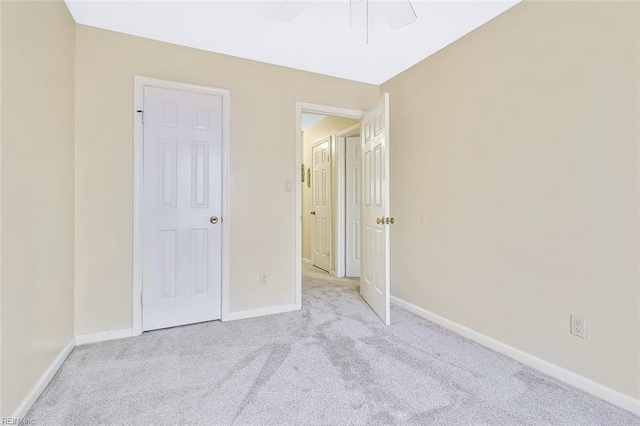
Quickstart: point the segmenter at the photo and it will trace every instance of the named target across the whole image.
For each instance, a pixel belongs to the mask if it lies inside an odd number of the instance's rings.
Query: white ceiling
[[[301,116],[302,120],[301,121],[301,130],[306,130],[321,120],[327,117],[326,115],[315,114],[309,113],[302,113]]]
[[[457,1],[447,0],[433,1],[411,0],[418,18],[416,22],[396,31],[391,30],[377,0],[369,0],[369,44],[366,43],[366,1],[353,0],[353,29],[350,29],[350,0],[316,0],[291,22],[282,22],[270,18],[282,1],[192,1],[184,0],[162,1],[136,0],[66,0],[66,4],[77,23],[162,41],[328,75],[374,84],[381,84],[517,4],[521,0],[477,0]]]

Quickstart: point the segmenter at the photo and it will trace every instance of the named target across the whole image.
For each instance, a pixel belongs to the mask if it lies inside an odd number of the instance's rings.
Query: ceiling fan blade
[[[392,1],[386,0],[382,0],[377,2],[380,6],[384,14],[391,29],[396,30],[404,27],[416,21],[418,19],[410,0]]]
[[[307,7],[311,5],[312,1],[301,1],[289,0],[281,3],[281,5],[274,12],[271,17],[273,19],[285,22],[290,22],[306,9]]]

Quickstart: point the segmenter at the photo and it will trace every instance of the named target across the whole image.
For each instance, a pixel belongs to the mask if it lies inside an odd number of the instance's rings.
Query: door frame
[[[333,177],[330,175],[331,185],[331,195],[329,213],[329,235],[330,239],[329,244],[330,248],[329,257],[329,268],[327,272],[331,273],[334,269],[335,261],[331,253],[331,248],[334,238],[332,230],[333,226],[332,215],[334,206],[333,199]],[[334,165],[331,156],[331,150],[333,146],[333,136],[331,135],[311,144],[312,151],[311,172],[311,176],[315,179],[314,175],[313,154],[313,150],[315,147],[328,142],[330,154],[330,170],[332,174]],[[312,266],[315,266],[314,258],[313,239],[310,239],[311,245],[310,261]],[[311,205],[311,209],[314,210],[313,199],[313,187],[311,197],[312,201]]]
[[[350,127],[343,130],[335,135],[336,163],[336,178],[337,182],[336,201],[335,205],[336,211],[336,249],[335,276],[341,278],[346,276],[346,138],[361,134],[361,122]]]
[[[296,130],[295,133],[295,146],[296,172],[300,171],[303,161],[302,154],[302,130],[301,113],[310,113],[328,115],[351,118],[361,120],[365,113],[364,111],[350,109],[311,103],[297,101],[295,107]],[[302,308],[302,189],[302,184],[301,179],[297,179],[295,187],[295,206],[296,210],[295,219],[295,257],[295,297],[297,310]],[[338,219],[336,226],[344,236],[344,221],[340,226],[340,219]],[[338,246],[336,244],[336,257],[339,258]],[[342,263],[344,268],[344,253],[342,253]],[[342,163],[344,163],[345,157],[343,152],[342,159]],[[338,165],[338,158],[336,155],[336,162]],[[341,176],[344,178],[344,169]],[[344,210],[344,199],[342,203]],[[338,198],[337,202],[341,202]]]
[[[133,150],[133,277],[132,300],[132,336],[141,335],[143,328],[142,302],[143,278],[143,189],[143,155],[144,129],[143,125],[144,93],[145,86],[220,96],[222,100],[222,143],[221,148],[222,156],[221,161],[222,171],[222,216],[221,224],[222,228],[221,297],[221,321],[229,320],[229,221],[229,192],[230,158],[229,154],[230,142],[230,94],[229,90],[134,75],[134,98],[133,119],[134,127]]]

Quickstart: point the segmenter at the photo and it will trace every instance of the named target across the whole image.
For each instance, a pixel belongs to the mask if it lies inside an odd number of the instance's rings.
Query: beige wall
[[[230,309],[235,312],[295,303],[295,196],[283,190],[286,178],[298,182],[299,172],[295,165],[295,101],[302,101],[358,109],[368,109],[378,97],[378,87],[192,49],[77,25],[76,106],[76,256],[75,270],[76,334],[84,334],[131,327],[132,262],[132,191],[133,77],[137,75],[231,89],[231,105],[230,247]],[[269,284],[263,287],[259,284],[260,271],[269,274]]]
[[[391,209],[397,221],[392,234],[392,294],[400,298],[629,395],[639,397],[638,236],[638,3],[524,2],[383,85],[391,98]],[[585,340],[569,335],[569,314],[583,314],[587,319],[589,338]]]
[[[1,2],[2,15],[2,193],[2,349],[1,358],[2,384],[2,415],[11,415],[61,351],[73,338],[73,170],[74,48],[75,24],[62,1],[44,3],[28,2]]]
[[[391,93],[391,158],[392,212],[397,220],[392,237],[392,294],[632,396],[639,397],[638,250],[638,4],[524,2],[381,87]],[[293,194],[284,192],[284,179],[300,179],[294,163],[295,100],[366,110],[379,98],[377,87],[75,25],[61,2],[1,2],[0,6],[1,204],[0,402],[2,415],[10,415],[74,333],[74,206],[75,218],[75,330],[78,335],[131,327],[133,75],[139,75],[232,89],[231,200],[231,308],[233,312],[294,303],[295,200]],[[586,315],[590,336],[584,341],[568,334],[569,313]],[[270,285],[259,286],[258,272],[268,272]],[[75,201],[74,205],[74,110],[75,114]]]
[[[303,132],[303,162],[306,168],[312,168],[312,146],[316,143],[330,136],[334,136],[338,133],[358,123],[359,120],[341,117],[328,116],[313,125]],[[303,186],[302,197],[302,254],[304,259],[311,260],[311,206],[312,202],[311,189],[307,186],[306,178]],[[330,145],[331,147],[332,169],[332,192],[333,196],[332,209],[332,221],[331,226],[332,230],[331,259],[332,270],[335,270],[336,248],[336,240],[335,236],[336,224],[336,208],[335,195],[337,190],[335,154],[335,137],[332,137]]]

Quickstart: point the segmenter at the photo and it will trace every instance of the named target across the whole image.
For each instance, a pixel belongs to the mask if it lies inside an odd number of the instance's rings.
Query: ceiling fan
[[[378,4],[391,29],[396,30],[404,27],[416,21],[417,16],[410,0],[373,0],[370,2]],[[293,20],[312,4],[318,0],[299,1],[301,0],[287,0],[282,2],[272,15],[273,19],[285,22],[290,22]],[[350,10],[350,26],[352,21],[353,2],[365,3],[366,10],[367,44],[369,37],[369,6],[370,0],[349,0]]]

